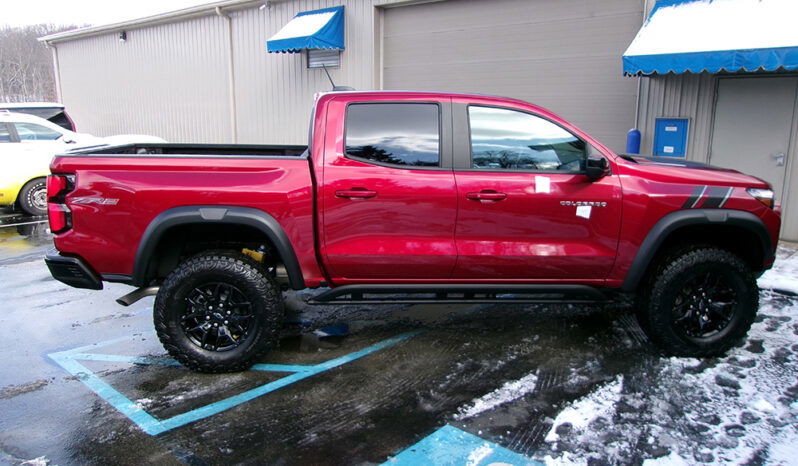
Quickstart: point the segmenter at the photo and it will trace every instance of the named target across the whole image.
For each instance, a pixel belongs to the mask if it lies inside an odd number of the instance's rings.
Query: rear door
[[[606,277],[615,260],[621,219],[621,189],[618,176],[611,175],[592,182],[583,174],[587,156],[605,157],[583,137],[552,120],[553,116],[539,114],[533,109],[519,109],[463,102],[453,104],[455,126],[454,155],[459,210],[457,222],[456,239],[459,256],[453,275],[455,279],[499,280],[562,279],[598,281]]]
[[[454,231],[457,209],[456,190],[451,162],[451,120],[449,100],[421,96],[392,102],[363,100],[363,96],[341,94],[328,103],[321,199],[321,247],[328,270],[339,285],[351,280],[447,279],[451,274],[456,260]]]

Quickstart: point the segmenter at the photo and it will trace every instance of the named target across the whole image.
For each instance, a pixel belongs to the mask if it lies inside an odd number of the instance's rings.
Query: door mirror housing
[[[589,157],[586,159],[585,174],[591,181],[595,181],[609,174],[610,172],[610,167],[606,158],[602,157]]]

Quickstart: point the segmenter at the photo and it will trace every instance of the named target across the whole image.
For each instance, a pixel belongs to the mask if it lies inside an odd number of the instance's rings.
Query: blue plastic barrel
[[[627,134],[627,138],[626,153],[631,154],[640,154],[641,138],[641,133],[638,129],[634,128],[629,130]]]

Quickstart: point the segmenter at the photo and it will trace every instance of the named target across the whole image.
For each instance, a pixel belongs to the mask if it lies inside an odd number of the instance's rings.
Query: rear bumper
[[[54,278],[72,287],[99,290],[103,288],[102,282],[97,274],[80,258],[62,256],[59,251],[55,249],[51,249],[46,255],[45,262]]]

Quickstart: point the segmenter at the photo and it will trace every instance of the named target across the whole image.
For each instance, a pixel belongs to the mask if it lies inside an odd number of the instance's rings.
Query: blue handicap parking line
[[[446,465],[457,465],[484,466],[492,464],[503,464],[516,466],[525,465],[543,465],[543,463],[536,461],[450,425],[447,425],[386,461],[383,465],[415,466],[420,464],[441,466]]]
[[[318,374],[346,364],[368,355],[409,339],[422,332],[418,330],[401,334],[365,348],[318,364],[310,365],[256,364],[250,369],[255,371],[284,372],[291,374],[279,379],[227,398],[166,419],[159,419],[148,413],[139,405],[122,394],[78,361],[81,360],[128,363],[133,364],[174,366],[180,364],[171,359],[94,353],[96,349],[118,343],[129,341],[140,336],[124,337],[47,355],[62,367],[80,380],[93,391],[134,422],[145,432],[151,435],[157,435],[167,431],[213,415],[234,407],[258,397]]]

